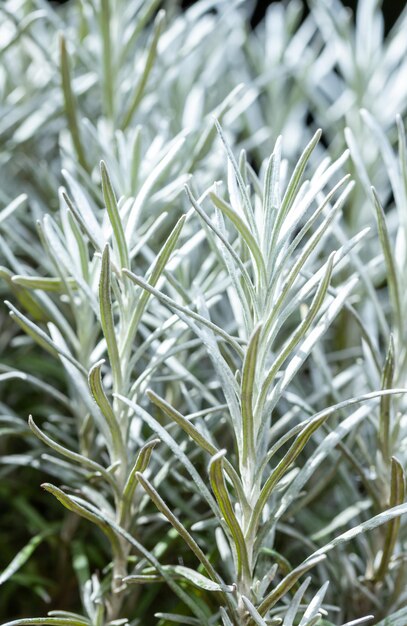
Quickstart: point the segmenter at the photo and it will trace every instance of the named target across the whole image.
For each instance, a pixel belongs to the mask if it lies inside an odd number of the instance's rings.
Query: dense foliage
[[[273,4],[254,32],[249,27],[249,1],[201,0],[182,14],[172,0],[74,0],[57,9],[43,0],[4,0],[0,5],[0,269],[0,323],[0,560],[0,617],[4,623],[73,626],[188,624],[198,626],[355,626],[360,624],[407,625],[407,506],[405,502],[407,447],[407,156],[405,128],[407,113],[407,10],[386,37],[378,0],[360,0],[356,17],[337,0],[309,0],[307,16],[300,1]]]

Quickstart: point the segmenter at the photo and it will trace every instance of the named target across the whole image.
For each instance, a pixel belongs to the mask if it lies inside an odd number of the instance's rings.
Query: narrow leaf
[[[257,356],[259,341],[262,329],[262,325],[259,324],[254,330],[249,340],[242,368],[241,395],[242,424],[243,430],[243,456],[242,460],[244,464],[252,463],[255,456],[255,427],[253,411],[253,406],[255,394],[255,379]]]
[[[242,601],[251,617],[252,618],[250,623],[252,624],[256,624],[258,626],[267,626],[267,624],[264,620],[250,600],[246,597],[242,595]]]
[[[60,355],[65,358],[77,368],[81,373],[86,375],[86,370],[72,355],[59,348],[45,332],[21,313],[9,302],[5,300],[5,303],[10,310],[10,315],[23,330],[28,335],[45,350],[54,356],[58,356]]]
[[[151,401],[184,430],[201,448],[213,456],[219,453],[218,449],[200,433],[193,423],[186,418],[163,399],[156,394],[151,390],[147,390],[147,395]],[[246,500],[240,479],[235,470],[228,460],[224,458],[225,470],[234,486],[242,504],[246,504]]]
[[[103,250],[99,287],[99,294],[101,322],[103,333],[106,340],[107,347],[114,383],[114,387],[116,391],[120,390],[122,381],[121,363],[116,339],[111,296],[111,274],[110,253],[108,243]]]
[[[226,451],[221,451],[212,458],[209,467],[209,475],[212,488],[218,502],[220,510],[233,538],[235,545],[237,557],[237,575],[240,580],[242,575],[250,575],[250,568],[245,540],[239,523],[235,515],[225,483],[223,473],[223,456]]]
[[[378,226],[379,236],[385,260],[389,293],[393,308],[393,313],[397,327],[401,329],[403,316],[402,315],[398,278],[395,261],[393,253],[393,246],[390,240],[383,208],[381,204],[376,190],[372,187],[373,194],[376,211]]]
[[[71,76],[68,54],[66,48],[64,35],[60,35],[60,60],[62,83],[62,87],[64,98],[65,111],[72,140],[72,142],[80,164],[86,172],[90,170],[86,159],[79,127],[77,109],[77,104],[75,96],[72,89]]]
[[[60,489],[49,483],[44,483],[40,486],[45,490],[53,495],[64,507],[91,522],[100,528],[108,538],[117,553],[121,553],[121,549],[116,534],[108,524],[99,517],[79,503],[76,498],[70,496]]]
[[[219,579],[218,575],[208,559],[191,535],[176,516],[172,512],[152,485],[139,471],[137,474],[137,478],[142,486],[148,494],[155,505],[158,509],[167,519],[183,539],[188,546],[205,568],[208,574],[216,583]]]
[[[90,368],[88,379],[89,385],[93,397],[105,418],[111,435],[111,442],[113,454],[112,462],[120,461],[124,463],[127,457],[127,453],[125,448],[121,431],[119,424],[112,407],[106,395],[102,385],[101,370],[104,360],[102,359]]]
[[[82,619],[65,618],[49,617],[45,617],[43,618],[25,618],[12,621],[4,623],[3,626],[89,626],[89,621],[85,617]]]
[[[154,448],[161,441],[158,439],[154,439],[145,444],[140,450],[137,456],[135,463],[130,471],[125,484],[120,504],[119,516],[121,521],[125,520],[126,515],[130,510],[134,494],[138,481],[137,473],[142,473],[147,468]]]
[[[311,555],[310,559],[327,553],[339,545],[349,541],[366,532],[374,529],[384,524],[392,521],[407,513],[407,503],[405,503],[391,508],[379,514],[343,533],[324,546],[319,549]],[[303,563],[309,562],[308,560]]]
[[[4,584],[11,577],[27,562],[38,546],[44,539],[46,535],[45,533],[41,533],[31,538],[29,542],[19,551],[9,564],[0,574],[0,585]]]
[[[248,531],[250,537],[250,533],[257,534],[258,525],[260,521],[260,517],[263,509],[272,493],[273,490],[277,483],[288,470],[291,465],[297,458],[313,434],[326,420],[329,415],[326,414],[321,416],[317,416],[308,423],[297,437],[285,455],[272,472],[261,490],[260,495],[252,514]]]
[[[317,555],[315,554],[302,564],[293,570],[276,586],[274,590],[270,592],[262,602],[258,608],[258,611],[261,616],[265,616],[268,611],[291,589],[300,577],[326,558],[325,555]]]
[[[59,278],[49,278],[33,276],[14,275],[12,279],[13,282],[18,285],[30,289],[37,289],[42,291],[46,291],[60,293],[65,293],[65,284],[63,280]],[[74,290],[78,288],[76,281],[72,278],[68,279],[70,288]]]
[[[151,290],[156,285],[160,277],[164,271],[168,261],[176,245],[186,219],[184,214],[177,222],[157,256],[147,278],[147,283]],[[129,350],[138,328],[139,323],[149,300],[151,291],[145,288],[140,296],[131,318],[123,344],[123,350]],[[134,275],[125,269],[124,274],[133,280]]]
[[[390,522],[387,528],[382,557],[375,576],[375,580],[382,581],[387,573],[390,561],[393,554],[397,539],[401,521],[399,517]],[[394,507],[403,503],[405,496],[405,475],[404,470],[400,462],[392,456],[391,463],[390,503],[389,504],[390,508]]]
[[[383,457],[386,462],[389,462],[390,458],[390,419],[391,395],[383,395],[380,400],[379,429],[379,442]],[[390,389],[393,387],[394,367],[394,340],[391,334],[387,352],[385,364],[383,369],[381,385],[382,389]]]
[[[41,441],[61,455],[64,456],[72,461],[76,464],[84,467],[97,474],[101,474],[112,487],[116,488],[115,482],[110,474],[101,465],[89,458],[66,448],[52,439],[41,430],[35,423],[31,415],[29,415],[28,422],[29,426],[32,431]]]
[[[157,52],[158,42],[163,29],[165,13],[164,11],[159,11],[154,23],[154,29],[151,41],[149,45],[146,60],[141,74],[135,87],[120,127],[124,130],[129,126],[138,107],[142,99],[148,79],[152,70]]]
[[[207,327],[216,335],[221,337],[234,348],[239,355],[242,355],[242,349],[235,339],[221,328],[197,313],[178,303],[158,290],[153,288],[150,284],[140,277],[127,270],[124,270],[124,274],[130,278],[136,285],[140,286],[165,304],[171,309],[178,311]]]
[[[112,226],[115,242],[115,246],[117,250],[121,267],[130,267],[129,255],[122,222],[119,211],[116,198],[110,179],[105,163],[101,161],[100,166],[102,185],[102,190],[104,199],[110,222]]]

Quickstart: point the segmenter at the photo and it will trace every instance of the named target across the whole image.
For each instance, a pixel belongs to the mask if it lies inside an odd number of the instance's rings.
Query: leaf
[[[144,489],[158,509],[167,519],[172,525],[183,539],[188,546],[205,568],[207,572],[214,581],[218,581],[219,577],[215,570],[206,556],[193,538],[177,517],[172,512],[152,485],[141,473],[137,472],[137,478]]]
[[[243,278],[248,291],[250,293],[252,305],[256,307],[256,297],[251,279],[245,266],[237,253],[227,239],[227,236],[221,232],[220,225],[216,226],[209,218],[200,206],[198,201],[193,196],[187,184],[185,187],[188,198],[196,211],[202,219],[214,233],[224,245],[227,251],[233,259]],[[237,290],[240,288],[236,285]]]
[[[265,616],[270,609],[289,591],[301,576],[326,558],[325,555],[320,555],[314,554],[302,564],[297,567],[289,574],[276,586],[274,590],[269,593],[259,606],[257,610],[261,616]]]
[[[200,622],[197,619],[178,614],[158,612],[154,614],[155,617],[179,624],[183,624],[191,626],[200,626]]]
[[[147,395],[151,401],[184,430],[204,451],[208,452],[212,456],[220,452],[215,446],[202,435],[192,422],[187,419],[163,399],[156,394],[151,390],[147,390]],[[236,471],[227,459],[224,459],[225,466],[225,470],[234,486],[239,497],[241,504],[247,504],[241,481]]]
[[[117,488],[111,475],[101,465],[89,458],[70,450],[67,448],[56,442],[43,432],[35,423],[31,415],[29,415],[28,422],[29,426],[33,433],[44,443],[53,449],[59,454],[68,458],[76,464],[84,467],[95,473],[103,476],[107,482],[109,484],[115,489]]]
[[[275,144],[273,152],[267,164],[264,180],[263,193],[263,218],[264,222],[263,233],[263,254],[265,258],[269,256],[270,250],[270,244],[272,233],[273,223],[281,203],[280,190],[281,149],[282,139],[280,135]]]
[[[148,274],[147,279],[147,284],[152,288],[156,285],[160,277],[164,271],[168,261],[176,245],[186,219],[184,214],[177,222],[161,249],[154,261],[153,265]],[[132,344],[144,311],[150,297],[151,290],[144,289],[139,298],[136,306],[129,322],[125,338],[123,342],[122,352],[128,351]],[[123,273],[127,276],[135,283],[134,274],[124,268]]]
[[[372,503],[370,499],[366,499],[349,506],[343,510],[325,527],[311,535],[311,541],[318,541],[322,538],[333,533],[337,529],[346,525],[353,519],[357,517],[362,512],[372,507]]]
[[[373,615],[369,615],[361,618],[356,619],[349,622],[345,622],[347,623],[342,625],[343,626],[360,626],[363,624],[365,624],[375,618],[374,617]],[[379,624],[376,624],[376,626],[379,626]],[[389,626],[391,626],[390,623]],[[402,624],[398,625],[401,626],[401,625]]]
[[[89,626],[89,621],[84,616],[83,619],[75,618],[70,618],[66,617],[62,618],[52,617],[46,617],[42,618],[25,618],[7,622],[2,625],[5,626]]]
[[[30,289],[34,289],[59,293],[65,293],[65,283],[59,278],[48,278],[33,276],[14,275],[12,278],[13,282],[18,285]],[[74,290],[78,288],[75,280],[70,278],[69,282],[70,286]]]
[[[119,508],[119,518],[122,524],[130,510],[134,494],[138,481],[137,473],[142,473],[147,468],[154,448],[161,441],[158,439],[154,439],[142,446],[138,454],[135,462],[129,473],[123,489],[122,496]]]
[[[9,564],[0,574],[0,585],[4,584],[11,577],[27,562],[38,546],[51,531],[40,533],[31,538],[29,542],[19,551]]]
[[[407,503],[405,503],[391,508],[379,514],[343,533],[324,546],[320,548],[311,555],[309,559],[323,555],[330,551],[339,545],[343,544],[368,531],[376,528],[384,524],[392,521],[407,513]],[[308,559],[304,562],[304,563],[308,563]]]
[[[330,581],[326,581],[308,604],[303,616],[298,626],[311,626],[311,624],[318,622],[317,616],[320,615],[319,611],[320,611],[322,604],[324,598]]]
[[[21,194],[17,197],[4,208],[0,212],[0,226],[4,222],[17,210],[26,205],[28,197],[26,194]]]
[[[134,202],[129,214],[126,226],[127,240],[131,246],[142,207],[146,204],[147,198],[152,189],[158,182],[173,162],[177,154],[185,143],[185,137],[179,135],[170,145],[169,149],[147,177],[140,189]]]
[[[78,122],[77,105],[72,86],[68,54],[66,48],[64,35],[60,34],[59,44],[60,48],[60,62],[62,82],[62,88],[64,99],[65,111],[72,140],[73,145],[77,155],[79,163],[85,171],[90,171],[85,154]]]
[[[221,337],[234,348],[239,355],[242,355],[242,350],[237,341],[221,328],[207,319],[184,306],[179,304],[174,300],[153,287],[147,282],[140,277],[127,270],[124,270],[124,274],[130,278],[135,284],[141,287],[156,297],[170,308],[176,311],[178,311],[207,327],[216,335]]]
[[[124,443],[119,423],[115,415],[112,407],[106,395],[102,385],[101,370],[104,361],[103,359],[92,366],[89,372],[88,381],[94,399],[105,418],[108,426],[111,437],[107,442],[112,448],[112,462],[120,461],[125,464],[127,456],[127,452]]]
[[[252,618],[250,622],[251,624],[255,624],[258,626],[267,626],[267,624],[263,619],[261,615],[258,612],[255,607],[250,600],[246,597],[242,595],[242,601],[251,617]]]
[[[288,357],[292,354],[299,343],[305,336],[311,326],[323,303],[328,289],[331,278],[335,253],[332,253],[328,259],[325,271],[320,283],[305,317],[293,333],[274,360],[273,365],[266,375],[262,384],[255,410],[260,412],[264,405],[268,391],[280,368]]]
[[[163,569],[177,578],[185,579],[196,587],[207,591],[224,592],[232,593],[236,588],[233,586],[221,585],[192,569],[184,566],[176,565],[164,565]],[[137,582],[137,576],[131,575],[122,580],[129,583]]]
[[[297,211],[298,215],[292,224],[288,224],[279,240],[275,251],[271,251],[279,261],[278,271],[280,272],[288,261],[293,258],[295,252],[307,234],[317,222],[320,217],[324,215],[324,210],[330,206],[330,202],[345,182],[349,181],[350,175],[346,175],[332,188],[322,201],[303,224],[304,212],[300,212],[299,209],[303,203],[300,202]],[[309,247],[306,243],[304,247],[306,253],[302,259],[295,262],[294,266],[303,266],[310,254],[315,248],[324,235],[336,214],[342,207],[354,186],[353,181],[350,181],[335,202],[332,211],[328,209],[318,230],[318,235],[312,234],[309,240]],[[298,273],[290,274],[291,285],[293,280]],[[278,272],[274,278],[277,280]]]
[[[73,191],[77,206],[74,204],[66,193],[62,191],[61,195],[71,213],[73,220],[77,222],[78,229],[84,233],[88,238],[95,250],[100,251],[103,249],[103,237],[101,229],[89,205],[85,196],[79,186],[70,176],[67,171],[63,171],[64,178],[70,183],[70,187],[75,191]]]
[[[311,577],[307,577],[295,593],[293,598],[289,605],[286,613],[284,619],[282,626],[293,626],[298,611],[305,592],[307,589],[311,581]]]
[[[208,620],[200,605],[196,603],[190,594],[185,593],[183,589],[179,586],[165,570],[154,555],[149,551],[129,533],[113,520],[108,517],[101,511],[97,509],[91,503],[86,502],[86,507],[90,513],[99,518],[100,521],[110,526],[115,533],[125,539],[163,576],[169,586],[176,594],[191,610],[201,621],[202,625],[209,626]],[[226,601],[229,595],[226,594]]]
[[[163,582],[164,579],[159,575],[155,574],[137,574],[133,575],[126,576],[122,581],[127,584],[145,584],[158,583]]]
[[[115,80],[116,76],[113,70],[112,27],[112,8],[109,0],[101,0],[98,14],[100,31],[102,54],[102,103],[105,115],[108,119],[113,119],[115,107]]]
[[[65,617],[69,618],[82,620],[83,619],[87,620],[90,624],[90,620],[89,620],[85,617],[79,614],[69,611],[59,610],[61,611],[55,610],[53,610],[48,612],[48,616],[51,617]]]
[[[261,251],[255,238],[240,216],[223,200],[212,191],[209,196],[215,206],[223,212],[226,216],[234,225],[240,236],[247,246],[254,259],[256,268],[259,275],[264,282],[266,279],[266,270],[263,257]]]
[[[309,143],[304,150],[299,159],[295,167],[282,200],[282,202],[275,221],[272,233],[271,244],[276,241],[282,225],[288,213],[292,206],[298,191],[299,185],[306,166],[312,153],[319,141],[323,131],[319,128],[316,132]]]
[[[260,337],[262,330],[262,325],[258,324],[254,330],[249,340],[242,368],[241,395],[242,424],[243,430],[242,438],[243,440],[242,459],[243,465],[247,467],[252,464],[255,457],[255,427],[253,411],[253,405],[255,394],[255,384],[256,364],[258,360],[258,349]]]
[[[407,618],[407,606],[394,613],[388,616],[376,624],[376,626],[405,626]],[[349,625],[343,625],[346,626],[352,626],[351,624]]]
[[[76,264],[69,251],[70,242],[66,240],[62,230],[60,229],[55,220],[46,214],[43,221],[37,225],[42,243],[45,249],[56,268],[58,276],[63,280],[65,287],[65,291],[68,295],[73,306],[77,299],[76,294],[72,294],[70,288],[70,279],[72,274],[77,284],[83,291],[91,306],[97,310],[94,294],[87,283],[83,280],[76,268]],[[64,316],[57,307],[55,307],[51,318],[79,353],[79,340]],[[45,296],[42,293],[42,300]],[[53,302],[48,299],[50,304]]]
[[[389,462],[390,458],[390,417],[391,395],[386,395],[381,397],[380,402],[379,427],[379,442],[383,457],[386,462]],[[393,335],[390,335],[389,344],[386,357],[384,368],[383,368],[381,384],[382,389],[390,389],[393,387],[394,369],[395,365],[394,360],[394,354],[395,352]]]
[[[255,236],[257,234],[257,230],[254,215],[249,196],[247,192],[246,186],[239,169],[232,151],[223,133],[222,128],[217,120],[215,118],[215,123],[217,131],[222,142],[233,170],[243,201],[243,205],[244,213],[250,228],[251,234]]]
[[[99,527],[109,540],[115,553],[122,556],[122,550],[117,536],[109,525],[97,515],[90,511],[80,501],[80,499],[74,496],[70,496],[60,489],[49,483],[43,483],[41,487],[55,497],[64,507],[96,525]],[[88,504],[85,501],[84,504]]]
[[[216,118],[220,123],[231,108],[238,95],[242,95],[245,85],[240,83],[229,92],[222,102],[218,105],[207,115],[205,120],[206,124],[204,129],[199,138],[195,147],[191,159],[191,165],[193,166],[206,156],[212,146],[217,131],[214,121]],[[188,171],[193,169],[190,167]]]
[[[10,315],[23,330],[28,335],[45,350],[54,356],[58,356],[60,355],[65,358],[77,368],[81,373],[86,375],[86,371],[80,363],[68,353],[64,350],[60,349],[44,331],[16,309],[10,302],[5,301],[6,306],[10,309]]]
[[[281,377],[271,392],[269,401],[266,407],[265,415],[267,415],[267,411],[271,411],[282,394],[310,354],[313,348],[328,329],[330,325],[344,305],[345,302],[357,283],[357,278],[351,280],[337,291],[336,296],[329,305],[324,313],[315,326],[301,344],[301,349],[295,353],[288,363]]]
[[[101,324],[104,336],[106,340],[107,347],[114,383],[114,389],[117,391],[121,389],[122,381],[121,363],[116,337],[111,298],[111,269],[109,245],[107,244],[104,249],[102,256],[102,261],[99,286],[100,314],[101,318]]]
[[[155,19],[154,26],[154,30],[148,50],[144,67],[135,86],[126,111],[124,114],[121,124],[121,128],[124,130],[128,127],[142,99],[149,76],[153,67],[157,51],[159,39],[163,29],[165,13],[162,9],[158,13]]]
[[[220,612],[222,619],[223,625],[226,626],[233,626],[232,622],[226,612],[225,608],[223,607],[220,608]]]
[[[378,225],[379,236],[386,264],[388,286],[393,309],[394,321],[398,328],[402,328],[402,312],[398,276],[395,260],[393,254],[393,247],[389,237],[383,208],[381,204],[376,190],[372,186],[372,191],[375,205]]]
[[[110,179],[105,163],[101,160],[100,166],[102,185],[102,190],[105,203],[109,218],[113,231],[115,243],[119,258],[121,267],[130,267],[129,255],[122,222],[119,211],[116,198]]]
[[[399,113],[396,117],[398,132],[399,158],[404,195],[405,198],[407,195],[407,155],[406,136],[404,127],[402,119]]]
[[[122,402],[128,406],[151,428],[170,449],[175,457],[183,464],[193,479],[198,489],[198,492],[205,497],[205,498],[216,517],[219,513],[215,500],[194,466],[178,444],[164,427],[160,424],[146,411],[134,402],[123,396],[117,394],[117,398]]]
[[[391,558],[393,554],[397,539],[400,527],[400,518],[398,517],[389,523],[385,537],[382,557],[375,576],[375,580],[382,581],[387,573]],[[405,472],[400,462],[395,457],[391,457],[391,464],[390,503],[389,504],[390,508],[400,505],[404,502],[405,494]]]
[[[366,403],[366,404],[358,409],[339,424],[336,429],[329,433],[310,456],[301,470],[283,496],[275,514],[278,519],[298,495],[300,491],[322,462],[344,437],[352,431],[371,411],[371,407],[367,402],[372,399],[379,398],[384,394],[389,394],[406,393],[402,389],[396,390],[379,391],[361,395],[336,404],[314,415],[312,419],[326,415],[331,415],[348,407],[358,403]]]
[[[133,45],[148,23],[160,3],[160,0],[147,0],[142,3],[137,14],[137,18],[134,22],[134,27],[127,41],[122,41],[122,48],[119,52],[120,66],[124,64],[125,60],[131,52]]]
[[[283,318],[280,312],[290,290],[295,283],[301,271],[303,271],[306,263],[312,253],[325,234],[332,223],[344,199],[344,192],[326,216],[323,221],[316,230],[302,249],[295,262],[292,266],[279,290],[279,294],[276,300],[272,305],[266,321],[264,325],[264,329],[265,337],[269,335],[271,330],[279,315]],[[279,273],[276,271],[269,289],[271,295],[279,278]]]
[[[327,419],[328,415],[326,413],[319,416],[314,417],[303,429],[292,444],[287,452],[270,475],[263,487],[254,508],[247,533],[248,536],[252,535],[256,535],[262,512],[277,483],[284,475],[288,470],[291,465],[297,458],[304,448],[313,434]]]
[[[32,294],[17,284],[13,280],[13,275],[11,271],[0,265],[0,279],[4,280],[11,291],[21,305],[29,314],[32,318],[38,321],[45,321],[48,317],[47,313],[38,301]],[[1,244],[1,237],[0,242]]]
[[[79,255],[80,262],[80,266],[82,274],[85,284],[89,284],[89,259],[87,242],[71,210],[68,207],[66,210],[67,221],[75,240]]]
[[[190,568],[178,565],[174,566],[169,566],[169,571],[173,572],[183,578],[190,582],[195,586],[201,589],[218,592],[231,593],[235,591],[235,585],[226,585],[217,583],[203,575]]]
[[[233,538],[236,550],[237,558],[237,575],[239,580],[243,576],[250,576],[250,569],[246,544],[241,527],[235,515],[225,483],[223,475],[223,456],[227,452],[223,450],[212,457],[209,466],[209,475],[212,488],[220,508],[221,512]]]

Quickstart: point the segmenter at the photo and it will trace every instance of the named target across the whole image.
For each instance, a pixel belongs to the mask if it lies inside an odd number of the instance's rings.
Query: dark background
[[[383,0],[382,4],[382,8],[385,19],[385,25],[387,33],[390,30],[401,13],[406,4],[406,0]],[[254,8],[251,21],[252,26],[255,27],[262,19],[268,6],[273,2],[281,0],[260,0],[256,2],[252,2]],[[343,4],[349,7],[354,11],[356,10],[358,4],[358,0],[342,0]],[[183,8],[187,8],[196,2],[198,0],[182,0],[180,3]],[[49,0],[54,4],[62,4],[70,0]],[[282,0],[288,2],[288,0]]]
[[[385,20],[386,32],[393,26],[406,4],[406,0],[383,0],[382,4],[382,8]],[[272,0],[261,0],[255,3],[255,7],[252,18],[252,25],[255,26],[263,17],[267,7],[272,3]],[[342,3],[350,8],[355,12],[358,4],[358,0],[342,0]],[[193,4],[193,0],[189,2],[183,2],[182,5],[188,5]],[[306,0],[305,0],[304,4],[306,4]]]

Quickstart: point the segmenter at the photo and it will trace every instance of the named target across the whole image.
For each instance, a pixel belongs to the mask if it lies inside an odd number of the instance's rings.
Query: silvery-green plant
[[[372,623],[403,626],[405,619],[405,369],[403,306],[406,181],[403,15],[389,37],[380,35],[382,16],[376,2],[361,1],[355,28],[341,3],[318,0],[310,4],[311,14],[301,23],[301,4],[273,5],[256,33],[249,32],[247,3],[201,1],[182,15],[174,3],[109,0],[73,2],[59,12],[41,0],[8,0],[2,6],[1,48],[2,176],[0,223],[1,295],[8,305],[0,310],[0,411],[2,479],[0,495],[12,508],[11,551],[0,578],[3,594],[0,613],[17,624],[96,625],[111,623],[319,626]],[[48,575],[56,558],[61,564],[60,576],[78,579],[69,594]],[[390,90],[395,109],[390,111],[379,102]],[[337,87],[344,96],[326,106]]]

